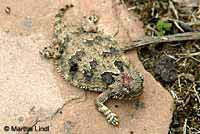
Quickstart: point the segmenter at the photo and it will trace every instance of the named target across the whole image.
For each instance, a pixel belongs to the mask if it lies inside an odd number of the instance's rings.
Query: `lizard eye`
[[[111,72],[103,72],[105,73],[101,74],[101,77],[102,81],[109,85],[115,82],[115,81],[114,77],[113,77]]]

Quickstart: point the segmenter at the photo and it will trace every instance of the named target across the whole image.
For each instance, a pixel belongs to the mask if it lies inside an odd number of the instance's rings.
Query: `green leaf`
[[[158,30],[160,36],[165,35],[165,34],[168,30],[169,32],[172,26],[172,24],[171,23],[160,20],[159,20],[156,25],[156,29]]]

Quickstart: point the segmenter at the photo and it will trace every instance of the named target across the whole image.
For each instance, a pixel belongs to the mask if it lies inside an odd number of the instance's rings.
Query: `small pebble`
[[[11,8],[7,6],[5,9],[5,13],[9,15],[10,15],[11,11]]]

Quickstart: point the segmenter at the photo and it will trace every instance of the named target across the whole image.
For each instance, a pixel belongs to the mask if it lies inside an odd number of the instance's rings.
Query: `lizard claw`
[[[113,113],[109,113],[111,114],[108,114],[106,118],[108,123],[113,125],[114,126],[118,126],[119,125],[119,121],[117,115]]]

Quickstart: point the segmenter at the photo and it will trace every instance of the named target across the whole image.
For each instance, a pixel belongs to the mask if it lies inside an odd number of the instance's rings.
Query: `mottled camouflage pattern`
[[[117,116],[106,106],[104,104],[107,100],[111,98],[120,99],[132,99],[140,95],[141,95],[143,86],[143,78],[141,74],[135,71],[135,70],[120,49],[116,40],[110,36],[106,36],[102,33],[98,31],[96,25],[98,18],[93,14],[87,18],[85,20],[82,25],[67,26],[63,27],[61,21],[65,11],[74,6],[68,5],[64,8],[60,9],[58,13],[55,18],[55,33],[56,41],[53,46],[47,47],[42,50],[41,53],[44,57],[49,58],[54,58],[57,66],[58,71],[61,73],[65,80],[69,81],[73,85],[79,88],[92,91],[99,92],[101,93],[96,100],[96,105],[98,110],[105,116],[107,121],[111,124],[115,126],[119,124]]]

